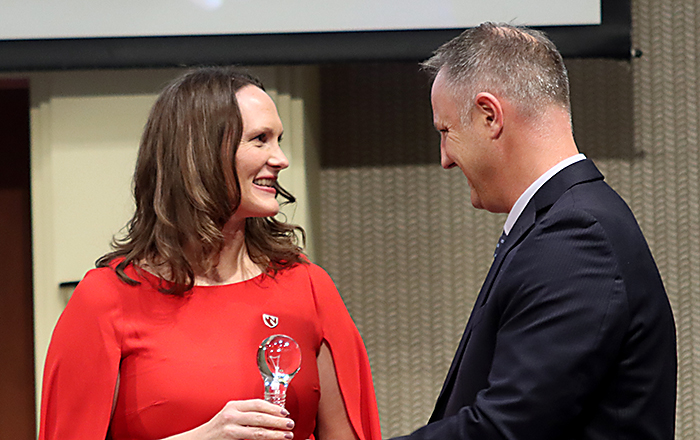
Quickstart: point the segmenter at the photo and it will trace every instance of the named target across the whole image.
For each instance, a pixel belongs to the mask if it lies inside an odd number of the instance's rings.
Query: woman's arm
[[[320,396],[315,436],[317,440],[358,440],[350,422],[340,390],[333,360],[329,347],[324,341],[320,349],[317,359],[320,388]]]
[[[319,351],[317,362],[320,376],[321,400],[317,419],[319,440],[335,440],[343,431],[335,429],[344,424],[351,435],[347,438],[358,440],[381,440],[382,438],[369,360],[360,335],[346,308],[344,303],[330,276],[321,268],[309,263],[308,268],[323,334],[324,343]],[[331,409],[331,414],[326,414],[327,407]],[[333,406],[340,409],[333,412]]]

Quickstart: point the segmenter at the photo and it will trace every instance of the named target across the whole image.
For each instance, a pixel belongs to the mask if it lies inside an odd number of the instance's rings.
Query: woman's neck
[[[195,277],[195,285],[218,285],[229,284],[247,280],[255,277],[262,273],[260,266],[253,262],[248,253],[245,238],[245,220],[237,222],[232,221],[225,225],[223,232],[224,236],[224,246],[219,254],[217,263],[211,270],[204,274],[197,274]]]

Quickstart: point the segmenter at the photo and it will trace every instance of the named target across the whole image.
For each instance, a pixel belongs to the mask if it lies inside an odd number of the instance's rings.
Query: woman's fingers
[[[250,400],[232,401],[228,402],[227,406],[233,406],[240,411],[251,412],[257,412],[269,414],[275,416],[280,416],[285,417],[289,415],[288,411],[282,407],[268,402],[261,399],[252,399]]]
[[[251,427],[258,427],[281,430],[291,430],[294,426],[294,422],[285,416],[289,413],[282,412],[280,407],[275,408],[264,408],[256,406],[241,405],[241,402],[229,402],[224,408],[222,412],[222,417],[229,423]]]
[[[275,440],[292,439],[293,435],[291,431],[294,427],[294,421],[288,418],[289,413],[279,406],[257,399],[253,400],[228,402],[219,414],[221,423],[224,431],[229,438],[255,440]]]

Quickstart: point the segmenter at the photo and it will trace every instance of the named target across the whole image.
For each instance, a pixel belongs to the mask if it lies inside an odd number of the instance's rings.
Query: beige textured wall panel
[[[486,274],[503,218],[473,209],[465,197],[466,183],[460,170],[444,171],[437,165],[409,165],[388,167],[341,168],[326,170],[322,173],[322,265],[330,272],[365,340],[373,370],[384,436],[406,433],[425,423],[428,419],[482,281]]]
[[[698,110],[700,65],[698,55],[700,36],[699,18],[700,4],[697,0],[634,0],[633,5],[633,44],[643,51],[643,57],[633,60],[635,100],[635,147],[641,151],[644,159],[635,164],[632,176],[632,204],[651,245],[674,309],[678,339],[679,373],[676,439],[700,439],[700,204],[698,127],[700,122]]]

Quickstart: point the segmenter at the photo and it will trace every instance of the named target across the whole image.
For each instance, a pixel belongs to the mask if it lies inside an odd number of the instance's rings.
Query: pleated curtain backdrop
[[[492,256],[505,217],[472,209],[464,175],[457,169],[446,171],[439,166],[439,139],[432,126],[428,80],[415,63],[332,64],[321,68],[321,224],[317,261],[331,274],[364,338],[372,365],[384,437],[408,433],[427,421]],[[580,149],[596,162],[608,181],[628,201],[650,243],[674,309],[678,333],[679,373],[676,439],[700,439],[700,229],[698,129],[699,27],[700,0],[633,0],[633,43],[644,55],[630,60],[566,59],[571,79],[574,130]]]

